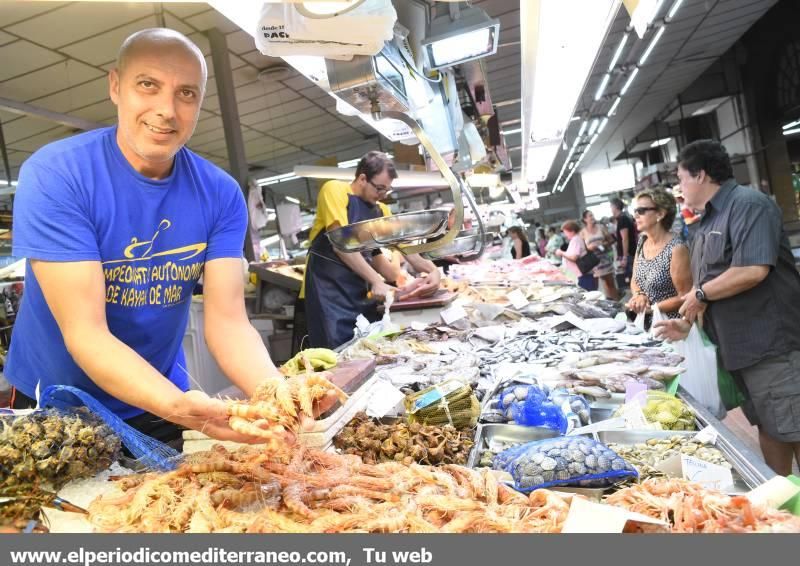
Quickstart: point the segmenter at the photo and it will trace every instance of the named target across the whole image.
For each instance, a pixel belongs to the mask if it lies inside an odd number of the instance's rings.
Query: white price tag
[[[681,454],[681,462],[683,477],[687,480],[698,483],[709,489],[714,489],[722,491],[733,487],[733,481],[731,470],[725,467],[710,463],[688,455]]]
[[[627,428],[636,430],[645,429],[653,429],[652,425],[647,421],[643,413],[641,405],[637,402],[633,402],[622,405],[622,415],[625,419]]]
[[[405,395],[390,383],[383,380],[379,380],[374,385],[366,408],[366,412],[368,416],[376,418],[382,418],[394,410],[399,404],[403,402]]]
[[[514,308],[518,310],[523,308],[529,304],[528,300],[524,293],[519,289],[515,289],[506,295],[507,298],[511,303]]]
[[[454,305],[446,309],[443,309],[440,313],[441,318],[445,323],[449,325],[456,321],[467,317],[467,314],[463,307],[459,305]]]

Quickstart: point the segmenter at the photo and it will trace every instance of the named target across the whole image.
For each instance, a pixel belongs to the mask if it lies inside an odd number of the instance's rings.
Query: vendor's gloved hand
[[[656,337],[670,341],[678,341],[686,339],[691,329],[691,323],[683,319],[672,319],[656,322],[653,326],[653,332]]]

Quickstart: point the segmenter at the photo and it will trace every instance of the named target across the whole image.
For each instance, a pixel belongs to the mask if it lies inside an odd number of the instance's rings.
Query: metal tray
[[[618,431],[606,431],[597,433],[599,441],[606,445],[610,443],[629,445],[643,443],[650,439],[655,438],[661,439],[676,436],[681,436],[690,438],[696,435],[697,431],[667,431],[633,430],[622,430]],[[733,487],[726,492],[731,493],[745,493],[750,491],[754,486],[749,485],[749,483],[742,475],[737,468],[736,462],[731,458],[725,447],[718,444],[715,446],[721,451],[728,461],[733,467],[731,471],[734,483]]]
[[[476,234],[465,235],[458,237],[450,244],[438,249],[422,254],[429,259],[438,259],[446,257],[456,256],[471,255],[475,254],[479,247],[480,235]],[[484,237],[485,244],[488,245],[492,240],[493,236],[487,232]]]
[[[480,460],[480,454],[483,450],[488,448],[491,442],[496,441],[521,444],[533,441],[556,437],[560,434],[554,430],[538,427],[530,427],[518,425],[500,424],[479,424],[476,430],[475,439],[475,443],[470,454],[467,464],[468,467],[475,468]]]
[[[433,209],[424,211],[404,213],[351,224],[327,232],[327,236],[334,247],[344,252],[356,252],[367,251],[401,243],[410,243],[414,241],[438,236],[446,230],[449,211],[444,209]]]

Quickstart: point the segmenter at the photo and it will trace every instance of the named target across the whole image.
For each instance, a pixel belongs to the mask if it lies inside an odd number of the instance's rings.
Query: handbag
[[[601,261],[599,257],[593,252],[587,250],[586,254],[578,258],[575,263],[583,276],[591,272]]]

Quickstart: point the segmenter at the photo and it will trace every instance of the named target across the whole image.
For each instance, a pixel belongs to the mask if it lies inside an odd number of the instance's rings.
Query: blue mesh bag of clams
[[[568,420],[562,409],[551,400],[546,391],[534,385],[513,385],[504,389],[498,397],[497,408],[505,414],[506,418],[519,425],[542,427],[557,431],[561,434],[565,434],[568,429]]]
[[[637,470],[605,445],[591,438],[582,436],[570,436],[540,440],[510,448],[496,456],[492,468],[510,473],[515,483],[514,488],[525,493],[541,488],[569,485],[583,487],[607,487],[625,479],[638,477]]]

